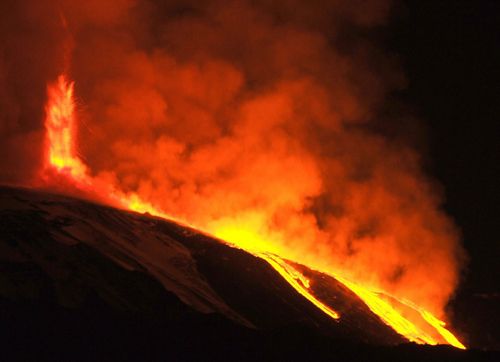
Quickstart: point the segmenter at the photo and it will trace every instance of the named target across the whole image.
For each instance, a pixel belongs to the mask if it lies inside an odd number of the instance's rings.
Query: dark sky
[[[500,1],[440,0],[407,0],[399,7],[389,36],[393,50],[399,55],[410,84],[399,96],[410,104],[425,124],[428,138],[428,170],[444,186],[446,198],[446,210],[455,219],[463,234],[463,242],[469,255],[469,262],[461,289],[477,293],[499,291],[500,261],[500,237],[498,229],[500,172],[499,163],[500,157],[500,52],[499,47]]]

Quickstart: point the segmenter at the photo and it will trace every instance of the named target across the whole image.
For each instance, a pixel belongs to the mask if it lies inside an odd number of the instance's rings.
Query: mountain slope
[[[301,355],[365,355],[398,356],[402,348],[461,357],[466,356],[448,347],[407,347],[389,348],[368,346],[393,346],[404,343],[404,339],[387,326],[355,295],[333,278],[300,266],[321,294],[324,302],[333,306],[343,317],[334,321],[295,291],[266,261],[193,230],[168,221],[102,206],[80,200],[30,190],[1,187],[0,192],[0,285],[1,323],[7,346],[24,345],[31,352],[51,346],[52,350],[83,351],[92,359],[109,353],[126,357],[162,356],[171,354],[188,358],[209,353],[227,356],[231,359],[268,357],[275,353],[297,357]]]

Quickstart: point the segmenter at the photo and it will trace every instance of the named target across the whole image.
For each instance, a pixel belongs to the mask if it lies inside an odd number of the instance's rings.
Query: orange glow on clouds
[[[167,200],[158,200],[151,196],[151,189],[146,184],[136,192],[124,192],[115,178],[104,173],[94,176],[78,155],[76,144],[76,129],[77,123],[73,94],[74,84],[61,75],[55,84],[49,85],[45,124],[46,130],[46,154],[45,177],[50,179],[51,172],[64,177],[78,189],[93,195],[105,203],[128,210],[148,213],[185,224],[222,239],[230,245],[244,250],[267,261],[295,290],[332,318],[341,320],[342,316],[313,295],[309,287],[309,280],[285,260],[293,260],[334,277],[361,298],[373,312],[387,324],[410,341],[429,344],[447,343],[459,348],[466,348],[446,327],[445,323],[433,315],[430,311],[391,292],[382,290],[379,283],[370,283],[368,278],[358,280],[353,277],[369,274],[373,265],[369,259],[363,265],[361,257],[356,265],[342,264],[324,247],[329,235],[324,231],[320,231],[311,215],[296,213],[303,203],[297,195],[305,193],[317,193],[321,187],[313,161],[305,157],[287,155],[291,146],[286,138],[277,134],[272,145],[264,146],[273,149],[274,154],[283,154],[282,158],[276,159],[263,157],[259,159],[260,150],[250,166],[241,163],[241,172],[249,177],[256,174],[260,183],[253,179],[247,184],[244,179],[227,181],[222,188],[214,188],[209,176],[204,191],[210,193],[210,203],[200,203],[201,211],[210,206],[214,209],[205,214],[193,211],[196,204],[179,210],[178,214],[164,211]],[[271,96],[248,104],[243,110],[243,118],[238,132],[242,132],[244,142],[253,147],[265,147],[256,143],[252,132],[265,132],[289,115],[287,97]],[[198,153],[199,172],[205,172],[235,156],[235,143],[229,141],[213,147],[221,147],[221,152]],[[370,214],[370,205],[364,202],[363,189],[359,187],[346,204],[357,210],[361,203],[359,217]],[[337,234],[333,238],[339,238],[353,225],[350,219],[329,220]],[[418,220],[408,220],[408,225],[399,225],[399,218],[387,221],[396,232],[400,228],[403,236],[412,224],[418,225]],[[267,188],[262,194],[274,196],[269,200],[261,199],[248,200],[248,196],[259,194],[258,188]],[[369,190],[379,197],[384,199],[376,207],[393,202],[383,191]],[[383,250],[388,260],[400,256],[382,245],[371,251]],[[168,151],[178,151],[183,148],[168,142],[162,146]],[[229,201],[246,206],[240,210],[234,209]],[[261,123],[256,122],[268,115],[267,122]],[[207,215],[220,215],[208,220]],[[315,248],[311,248],[311,241],[316,241]],[[148,163],[148,158],[136,161]],[[414,311],[405,314],[404,308]],[[280,209],[280,214],[271,212]],[[388,236],[386,243],[392,242]]]

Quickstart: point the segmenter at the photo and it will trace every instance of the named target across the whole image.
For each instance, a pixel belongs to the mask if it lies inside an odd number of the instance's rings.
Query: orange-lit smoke
[[[355,5],[334,3],[329,10],[306,7],[308,12],[298,16],[285,2],[276,7],[248,2],[214,2],[155,10],[167,19],[155,29],[140,29],[141,34],[88,34],[74,56],[77,84],[83,83],[80,95],[87,102],[84,117],[90,129],[81,139],[82,148],[94,172],[108,175],[127,191],[134,191],[167,212],[223,236],[237,228],[240,234],[256,234],[284,256],[325,270],[330,268],[356,280],[360,280],[419,303],[439,314],[456,286],[458,244],[454,226],[440,208],[441,199],[421,170],[417,153],[410,146],[376,130],[386,93],[402,81],[390,62],[362,38],[349,39],[343,26],[371,29],[385,18],[385,2],[373,2],[370,14],[361,16]],[[141,43],[149,30],[158,36],[144,47]],[[112,25],[114,31],[133,22],[125,15],[123,24]]]
[[[160,6],[151,1],[118,0],[107,2],[86,2],[68,1],[62,6],[75,39],[71,73],[76,79],[77,94],[84,100],[79,116],[85,126],[80,128],[79,143],[92,175],[113,185],[124,194],[133,194],[162,211],[224,238],[257,250],[264,250],[414,302],[440,316],[457,283],[461,252],[454,224],[441,210],[441,200],[432,183],[423,173],[419,157],[406,136],[383,131],[406,120],[406,115],[387,112],[387,94],[405,84],[396,64],[378,50],[370,38],[386,20],[389,10],[388,1],[340,1],[322,2],[276,1],[170,1]]]

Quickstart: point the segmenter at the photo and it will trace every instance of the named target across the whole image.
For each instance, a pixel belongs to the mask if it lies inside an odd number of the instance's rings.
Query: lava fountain
[[[243,222],[234,222],[214,223],[206,225],[200,224],[169,214],[153,203],[142,199],[138,193],[121,191],[118,185],[114,184],[109,180],[98,175],[94,176],[78,154],[76,142],[77,138],[77,122],[74,98],[74,83],[67,80],[66,75],[61,75],[55,83],[48,86],[48,97],[45,122],[46,134],[46,155],[43,176],[50,184],[52,176],[62,177],[76,189],[104,203],[128,210],[140,212],[147,212],[153,215],[178,222],[219,238],[231,246],[242,249],[267,261],[294,289],[327,315],[336,320],[343,318],[334,309],[317,298],[310,289],[310,281],[292,265],[290,255],[296,255],[279,242],[276,235],[266,234],[258,229],[258,223],[252,223],[250,218]],[[424,308],[411,301],[354,280],[347,279],[338,269],[325,267],[325,263],[308,262],[308,267],[320,271],[337,279],[358,296],[376,314],[387,324],[410,341],[422,344],[449,344],[458,348],[466,349],[464,345],[447,329],[445,323]],[[293,260],[299,263],[305,264],[303,260]]]
[[[88,177],[88,172],[87,168],[77,155],[75,139],[76,139],[77,126],[75,116],[75,105],[73,96],[74,88],[74,83],[70,83],[66,80],[65,76],[61,75],[53,86],[48,87],[48,101],[46,107],[46,118],[45,122],[46,132],[46,168],[54,168],[57,172],[68,175],[77,182],[84,182]]]

